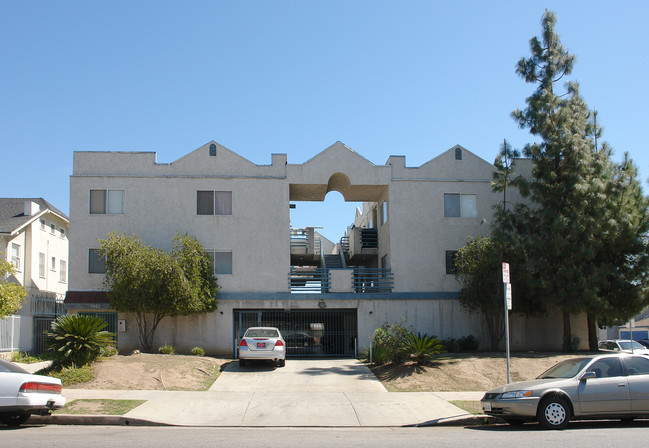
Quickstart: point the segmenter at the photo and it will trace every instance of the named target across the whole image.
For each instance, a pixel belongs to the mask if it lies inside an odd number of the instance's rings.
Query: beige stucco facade
[[[0,199],[2,201],[19,201],[23,207],[23,213],[14,218],[21,223],[6,232],[0,233],[0,252],[6,255],[7,260],[18,266],[11,279],[26,288],[27,298],[16,315],[20,317],[14,321],[19,324],[19,335],[17,349],[23,351],[32,351],[34,347],[34,318],[41,316],[53,316],[55,312],[56,302],[63,303],[68,286],[69,262],[69,222],[67,216],[54,209],[48,208],[44,199]]]
[[[405,156],[391,156],[385,165],[375,165],[338,141],[303,164],[288,164],[286,154],[273,154],[269,165],[256,165],[215,142],[209,142],[173,163],[157,163],[155,153],[101,152],[75,152],[70,187],[70,220],[74,236],[70,249],[70,289],[77,297],[103,289],[104,274],[89,272],[89,251],[98,247],[97,241],[113,231],[137,235],[151,245],[167,249],[173,237],[179,232],[195,235],[207,250],[226,255],[230,270],[216,275],[222,291],[216,313],[164,320],[156,336],[159,345],[167,343],[186,351],[197,345],[211,353],[234,354],[242,315],[247,311],[282,311],[283,315],[306,310],[353,310],[356,321],[353,326],[356,347],[366,347],[374,330],[385,323],[404,322],[418,331],[442,338],[475,335],[486,347],[488,339],[479,315],[466,313],[457,302],[458,283],[447,267],[447,252],[462,248],[468,236],[489,235],[494,204],[502,198],[490,191],[494,166],[459,146],[451,148],[419,167],[407,167]],[[299,261],[303,267],[324,267],[317,253],[309,264],[295,254],[290,229],[290,204],[302,201],[322,201],[329,191],[341,192],[346,201],[363,202],[363,210],[350,218],[349,254],[338,244],[332,252],[343,253],[348,265],[329,271],[329,286],[315,293],[298,294],[289,283],[289,271]],[[514,317],[512,324],[512,349],[558,349],[561,345],[561,328],[549,335],[542,331],[559,324],[549,319],[541,325]],[[91,213],[91,190],[113,192],[122,200],[118,213]],[[226,213],[200,214],[199,192],[213,192],[231,199],[231,206]],[[119,334],[120,351],[138,347],[135,321],[128,315],[118,316],[125,324]],[[353,266],[379,270],[379,279],[366,282],[361,289],[354,282]],[[107,308],[106,304],[80,300],[66,300],[70,312]],[[359,229],[375,229],[376,245],[359,249],[354,244],[359,241]],[[458,205],[456,211],[445,213],[445,195],[452,195]],[[389,290],[375,286],[391,278]],[[529,328],[545,333],[540,337]]]

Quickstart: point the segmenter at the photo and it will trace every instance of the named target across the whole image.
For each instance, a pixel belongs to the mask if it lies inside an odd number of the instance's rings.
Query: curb
[[[32,415],[28,424],[47,425],[70,425],[101,426],[174,426],[170,424],[162,423],[149,420],[124,417],[125,416],[99,415],[83,415],[62,414],[48,416]],[[494,424],[502,422],[498,418],[486,415],[475,415],[467,417],[455,417],[439,419],[417,424],[403,425],[403,427],[422,427],[445,426],[478,426]],[[207,425],[211,427],[217,427],[220,425]]]
[[[122,416],[100,415],[80,415],[63,414],[59,415],[52,415],[46,416],[32,415],[28,424],[57,425],[86,425],[109,426],[173,426],[168,424],[141,419],[130,418]]]

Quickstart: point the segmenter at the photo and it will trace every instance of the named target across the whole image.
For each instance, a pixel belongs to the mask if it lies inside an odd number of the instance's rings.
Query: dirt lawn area
[[[182,355],[142,354],[119,355],[104,359],[94,364],[95,378],[89,382],[66,386],[65,388],[135,390],[207,390],[218,376],[222,365],[230,361],[226,359],[218,358]]]
[[[485,391],[503,384],[507,383],[507,368],[506,355],[499,353],[474,353],[470,354],[440,354],[430,363],[420,366],[413,362],[408,362],[402,365],[388,365],[371,367],[373,372],[389,391],[398,392]],[[512,382],[533,379],[558,362],[570,358],[580,356],[580,354],[544,353],[517,353],[511,355],[510,377]]]
[[[67,386],[65,388],[106,389],[159,390],[207,390],[218,376],[224,365],[233,360],[222,358],[204,357],[181,355],[142,354],[120,355],[108,358],[94,365],[95,379],[89,382]],[[438,355],[433,362],[420,366],[413,362],[409,362],[399,365],[369,366],[389,391],[483,391],[506,383],[506,362],[505,355],[500,353],[475,353],[473,354],[448,354]],[[579,354],[541,353],[523,354],[512,354],[511,369],[511,381],[519,381],[534,378],[559,361],[580,355]],[[300,362],[290,359],[286,362]]]

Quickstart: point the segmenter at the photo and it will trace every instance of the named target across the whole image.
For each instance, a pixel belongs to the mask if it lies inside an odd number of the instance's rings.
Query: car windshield
[[[563,378],[571,378],[577,375],[593,358],[575,358],[567,360],[561,362],[552,367],[538,377],[538,379]]]
[[[623,350],[631,350],[631,341],[618,341],[619,344]],[[633,341],[633,349],[636,350],[641,350],[645,348],[646,347],[642,346],[639,342]]]
[[[273,338],[277,338],[279,337],[278,332],[277,330],[271,329],[249,329],[244,336],[245,337],[250,337],[254,338],[256,337]]]

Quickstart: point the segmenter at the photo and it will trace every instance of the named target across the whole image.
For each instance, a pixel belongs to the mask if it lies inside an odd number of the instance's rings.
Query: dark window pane
[[[460,194],[444,194],[444,217],[460,217]]]
[[[451,275],[455,275],[455,257],[457,253],[457,251],[446,251],[446,274]]]
[[[89,273],[97,273],[101,274],[105,273],[105,263],[104,258],[99,255],[99,249],[89,249]]]
[[[90,190],[90,214],[106,214],[106,190]]]
[[[197,215],[214,215],[214,191],[197,191]]]

